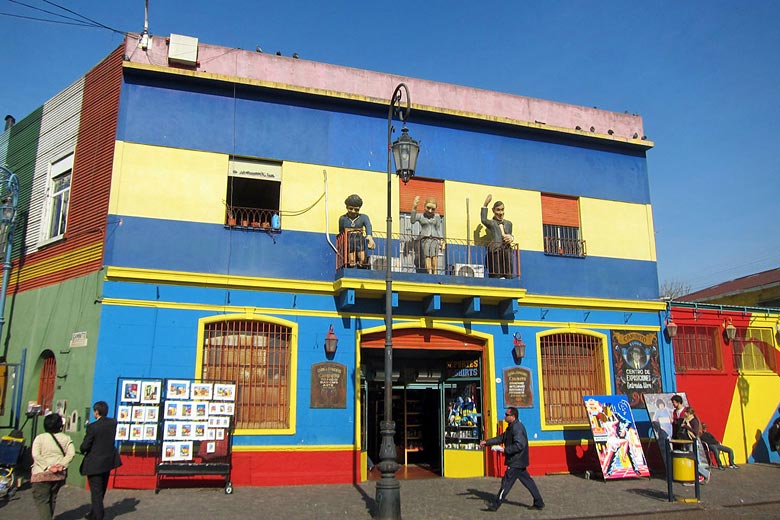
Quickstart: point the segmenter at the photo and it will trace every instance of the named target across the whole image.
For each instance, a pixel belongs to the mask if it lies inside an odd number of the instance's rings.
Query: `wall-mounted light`
[[[666,328],[667,334],[669,338],[673,338],[677,336],[678,325],[671,319],[673,318],[667,318],[666,323]]]
[[[325,349],[326,355],[330,358],[334,356],[336,352],[338,343],[338,339],[334,332],[333,325],[331,325],[326,335],[325,340]]]
[[[723,322],[724,328],[724,332],[727,342],[731,342],[735,339],[737,330],[733,323],[730,317]]]
[[[516,362],[519,364],[525,356],[526,352],[526,345],[523,341],[520,333],[516,332],[513,336],[513,351]]]

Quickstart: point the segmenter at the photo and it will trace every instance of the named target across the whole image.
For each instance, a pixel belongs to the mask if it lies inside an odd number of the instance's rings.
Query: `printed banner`
[[[625,396],[614,395],[612,396],[587,396],[583,397],[593,436],[603,475],[605,480],[636,477],[649,477],[650,473],[628,400]]]
[[[612,331],[611,337],[613,358],[613,369],[615,380],[616,393],[627,395],[631,408],[640,408],[644,407],[643,393],[662,393],[662,386],[657,333],[640,331]]]

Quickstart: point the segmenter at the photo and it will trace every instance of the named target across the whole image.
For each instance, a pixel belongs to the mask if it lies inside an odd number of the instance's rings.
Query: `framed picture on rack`
[[[131,419],[132,407],[128,405],[121,405],[117,407],[117,422],[129,422]]]
[[[192,448],[194,443],[191,441],[185,441],[177,444],[177,459],[182,460],[192,460],[193,452]]]
[[[159,404],[160,401],[161,381],[143,381],[141,385],[141,395],[140,402],[147,404]]]
[[[215,440],[216,436],[216,430],[212,428],[207,428],[206,433],[206,439],[209,440]]]
[[[180,409],[179,418],[184,419],[192,419],[194,414],[193,409],[194,411],[194,404],[191,402],[182,402]]]
[[[130,426],[129,424],[118,424],[116,429],[115,440],[121,441],[128,440],[129,436],[129,432]]]
[[[224,440],[225,436],[225,430],[221,428],[215,430],[215,436],[216,440]]]
[[[176,460],[177,450],[177,442],[163,442],[162,457],[162,461],[172,461]]]
[[[197,400],[210,401],[212,398],[212,383],[192,383],[191,388],[191,399]]]
[[[145,422],[149,423],[154,422],[158,422],[159,418],[159,408],[156,406],[147,406],[145,410]]]
[[[168,399],[190,399],[190,380],[168,380],[167,384],[166,395]]]
[[[133,424],[130,426],[129,437],[129,441],[139,441],[143,440],[143,424]]]
[[[207,427],[206,423],[202,423],[198,422],[199,423],[194,423],[193,435],[193,439],[198,440],[202,440],[207,437],[206,433]]]
[[[214,383],[214,392],[213,399],[220,401],[234,401],[236,394],[236,384],[232,384]]]
[[[194,405],[194,411],[193,418],[197,420],[206,420],[208,417],[208,403],[204,403],[196,402]]]
[[[179,440],[179,423],[172,421],[166,421],[165,424],[164,434],[163,436],[165,440]]]
[[[180,404],[182,403],[176,402],[166,401],[165,406],[164,419],[175,419],[179,418],[180,414]]]
[[[142,406],[132,406],[132,422],[144,422],[145,418],[146,411],[146,407]]]
[[[140,402],[140,390],[141,382],[137,380],[123,380],[121,386],[121,397],[120,402],[126,402],[135,403]]]
[[[189,422],[180,423],[179,434],[179,439],[189,439],[193,438],[193,423]]]
[[[157,441],[157,426],[156,422],[155,424],[145,424],[143,430],[143,440],[148,441]]]

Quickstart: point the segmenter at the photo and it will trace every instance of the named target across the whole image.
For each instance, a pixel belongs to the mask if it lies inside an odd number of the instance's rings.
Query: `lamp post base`
[[[395,427],[395,421],[380,421],[380,431],[382,439],[380,450],[380,461],[377,465],[381,473],[381,480],[376,483],[377,518],[381,520],[401,520],[400,484],[395,475],[399,468],[396,458],[397,454],[394,441]]]

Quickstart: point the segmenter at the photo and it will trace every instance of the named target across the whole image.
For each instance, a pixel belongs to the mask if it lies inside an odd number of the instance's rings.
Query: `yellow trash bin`
[[[677,482],[694,482],[696,478],[695,466],[692,452],[674,450],[672,453],[672,472],[673,480]]]

